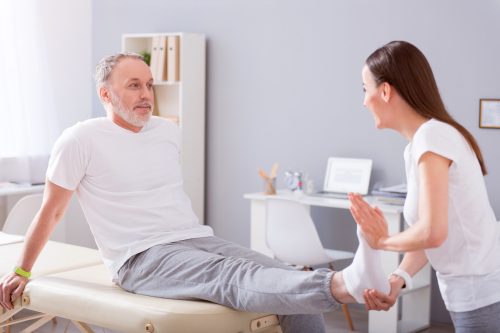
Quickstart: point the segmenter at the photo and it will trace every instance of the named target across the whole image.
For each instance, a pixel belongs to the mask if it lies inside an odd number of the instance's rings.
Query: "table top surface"
[[[244,194],[244,199],[257,200],[265,200],[273,198],[277,198],[297,201],[305,205],[327,207],[349,209],[350,203],[347,198],[336,198],[316,196],[307,195],[302,193],[298,193],[286,190],[279,190],[276,195],[267,195],[261,192]],[[391,204],[380,202],[378,198],[374,196],[364,196],[365,200],[371,204],[377,206],[384,212],[399,213],[403,213],[403,206],[399,204]]]
[[[39,185],[19,184],[5,184],[1,186],[0,187],[0,196],[17,195],[22,194],[26,194],[43,192],[44,186],[43,184]]]

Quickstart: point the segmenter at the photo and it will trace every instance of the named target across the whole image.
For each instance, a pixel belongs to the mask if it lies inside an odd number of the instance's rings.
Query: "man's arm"
[[[26,234],[24,246],[17,266],[28,272],[31,270],[39,254],[42,250],[54,229],[63,216],[71,198],[73,192],[48,181],[46,183],[42,205],[31,224]],[[12,272],[3,277],[0,281],[0,305],[8,310],[13,308],[12,302],[20,296],[23,291],[28,279]]]

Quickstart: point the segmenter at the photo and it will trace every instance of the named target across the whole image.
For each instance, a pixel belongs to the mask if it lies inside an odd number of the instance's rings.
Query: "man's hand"
[[[373,289],[369,289],[364,292],[365,308],[368,310],[381,310],[388,311],[395,303],[404,284],[404,282],[401,278],[394,276],[389,277],[389,282],[391,286],[391,292],[387,295],[377,290]]]
[[[377,207],[372,207],[358,194],[349,193],[349,199],[351,203],[350,211],[355,221],[360,227],[363,235],[368,244],[374,249],[382,249],[382,243],[389,237],[388,230],[388,226],[382,211]]]
[[[2,278],[0,282],[0,304],[4,309],[9,310],[13,309],[13,304],[16,299],[20,297],[26,285],[29,280],[26,278],[16,274],[17,273],[9,273]]]

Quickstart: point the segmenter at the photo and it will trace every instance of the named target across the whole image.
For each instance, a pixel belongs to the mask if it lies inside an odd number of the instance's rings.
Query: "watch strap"
[[[404,288],[408,290],[412,289],[413,287],[413,280],[411,276],[404,270],[400,268],[398,268],[390,275],[394,275],[399,277],[403,279],[405,284],[403,287]]]

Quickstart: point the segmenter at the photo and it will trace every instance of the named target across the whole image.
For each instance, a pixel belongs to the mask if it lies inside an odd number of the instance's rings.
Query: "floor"
[[[348,328],[347,323],[341,310],[339,310],[325,314],[325,320],[327,329],[327,333],[352,333]],[[66,319],[58,318],[55,326],[51,321],[37,330],[35,331],[38,333],[79,333],[81,332]],[[367,332],[368,320],[367,312],[361,309],[351,308],[350,311],[355,326],[356,332]],[[420,332],[427,333],[453,333],[454,331],[452,325],[432,325],[431,327]],[[120,333],[98,327],[97,327],[91,327],[95,333]],[[19,333],[27,325],[23,323],[18,325],[11,330],[12,333]]]
[[[327,333],[353,333],[349,330],[347,322],[342,312],[339,308],[339,310],[325,314],[325,318]],[[364,310],[354,308],[350,308],[350,313],[354,324],[355,332],[368,332],[368,313]],[[420,331],[422,333],[453,333],[454,331],[453,326],[444,324],[433,324],[430,328]]]

